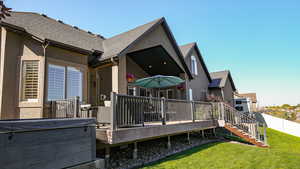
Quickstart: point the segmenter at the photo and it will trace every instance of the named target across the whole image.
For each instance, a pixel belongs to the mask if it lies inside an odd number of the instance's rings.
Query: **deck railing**
[[[48,118],[88,118],[92,117],[92,111],[84,111],[80,109],[80,101],[79,97],[75,97],[73,98],[58,100],[56,100],[50,101],[50,109],[48,114]]]
[[[133,96],[112,93],[111,98],[112,103],[111,118],[111,125],[112,129],[115,129],[124,127],[128,127],[143,126],[148,123],[160,123],[164,125],[169,122],[180,122],[202,120],[213,120],[213,116],[212,111],[213,106],[212,103],[183,100],[168,99],[162,98],[149,97]]]
[[[221,111],[219,112],[223,112],[223,120],[224,118],[226,124],[237,128],[248,134],[251,137],[259,141],[264,143],[267,144],[266,129],[266,125],[256,119],[254,114],[238,112],[238,111],[229,105],[228,105],[225,103],[221,103]]]

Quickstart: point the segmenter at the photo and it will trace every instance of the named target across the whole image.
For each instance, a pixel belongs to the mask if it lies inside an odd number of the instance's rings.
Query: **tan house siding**
[[[163,26],[159,25],[161,26],[159,26],[143,37],[143,39],[139,40],[137,44],[132,48],[128,51],[128,53],[141,50],[160,45],[162,45],[164,48],[170,55],[181,68],[184,72],[183,66],[180,61],[178,56],[173,47],[171,42],[166,33],[164,30]]]
[[[200,100],[202,101],[206,99],[206,94],[208,90],[209,80],[205,72],[205,71],[200,62],[199,57],[196,52],[194,48],[193,47],[191,54],[191,55],[185,57],[185,61],[190,71],[191,69],[191,56],[195,56],[197,63],[198,75],[193,75],[194,79],[191,79],[193,80],[187,82],[187,88],[191,88],[193,92],[193,100]]]
[[[18,92],[18,83],[19,79],[18,76],[20,55],[22,43],[22,37],[15,33],[13,33],[2,27],[1,30],[1,53],[0,58],[1,56],[0,85],[0,107],[1,119],[7,119],[18,118],[19,114],[17,108],[19,95]]]
[[[83,73],[83,101],[87,102],[88,94],[88,56],[62,49],[55,47],[49,46],[45,49],[41,43],[26,36],[9,31],[5,28],[1,27],[1,35],[0,76],[0,115],[1,119],[26,118],[39,118],[43,117],[44,105],[46,104],[47,96],[47,64],[51,63],[55,64],[72,66],[80,69]],[[38,97],[36,102],[31,102],[22,100],[22,68],[24,61],[28,61],[31,60],[38,61],[39,65],[38,90]],[[46,53],[46,59],[44,56]]]

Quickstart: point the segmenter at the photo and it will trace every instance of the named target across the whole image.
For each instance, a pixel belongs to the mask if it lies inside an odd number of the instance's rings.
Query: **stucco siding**
[[[183,67],[176,52],[175,51],[163,27],[160,25],[142,38],[142,39],[138,41],[138,43],[133,46],[128,52],[128,53],[141,50],[144,49],[160,45],[164,47],[164,48],[170,55],[180,67],[183,71],[184,71]]]
[[[18,75],[20,59],[22,44],[22,37],[19,35],[6,30],[5,28],[2,28],[1,49],[1,63],[0,78],[1,76],[0,83],[0,105],[1,119],[10,119],[17,118],[19,114],[17,108],[19,95],[18,88],[19,80]]]
[[[191,71],[191,56],[195,56],[197,63],[197,65],[198,75],[193,74],[194,79],[191,79],[193,80],[187,82],[188,88],[191,88],[193,92],[193,100],[200,100],[202,101],[206,99],[206,94],[208,90],[209,80],[206,75],[204,68],[202,66],[198,57],[199,57],[196,52],[195,49],[192,49],[191,53],[189,56],[185,57],[185,61],[190,71]]]

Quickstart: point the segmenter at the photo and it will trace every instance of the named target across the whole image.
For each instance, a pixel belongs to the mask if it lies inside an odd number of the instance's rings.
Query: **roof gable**
[[[125,53],[140,40],[153,30],[157,28],[160,25],[162,25],[172,45],[172,46],[177,54],[182,65],[185,71],[188,75],[191,80],[193,78],[186,64],[175,39],[166,22],[165,18],[160,18],[146,24],[140,26],[131,30],[107,39],[103,41],[104,51],[104,52],[100,59],[101,60],[110,59],[108,58],[120,56],[124,53]]]
[[[184,58],[189,57],[191,56],[192,50],[192,49],[196,49],[195,50],[198,56],[198,58],[203,69],[204,70],[207,77],[210,83],[212,80],[206,65],[204,61],[200,51],[198,47],[196,42],[193,42],[188,44],[182,45],[180,47],[181,53],[182,53]]]
[[[212,83],[210,83],[209,87],[212,88],[221,88],[225,87],[227,80],[229,80],[234,91],[236,91],[236,89],[232,78],[230,72],[226,70],[227,71],[223,71],[215,72],[210,73],[210,75],[212,79]],[[218,83],[216,82],[217,80],[218,82]]]

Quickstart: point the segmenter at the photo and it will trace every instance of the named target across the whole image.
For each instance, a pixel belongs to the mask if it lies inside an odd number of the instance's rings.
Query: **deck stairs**
[[[223,115],[222,114],[221,120],[224,120],[224,128],[233,134],[256,146],[264,148],[269,147],[267,143],[266,130],[266,125],[257,120],[254,115],[252,115],[249,113],[243,113],[239,112],[231,106],[225,103],[222,103],[220,107],[221,107],[221,111]]]

